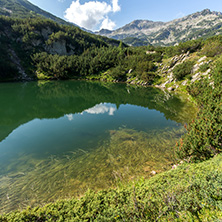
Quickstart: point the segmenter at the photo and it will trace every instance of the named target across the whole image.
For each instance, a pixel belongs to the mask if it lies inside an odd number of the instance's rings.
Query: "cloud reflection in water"
[[[101,103],[96,105],[95,106],[84,111],[83,113],[86,112],[90,114],[101,114],[108,113],[108,115],[114,115],[114,113],[116,110],[116,108],[114,104]]]

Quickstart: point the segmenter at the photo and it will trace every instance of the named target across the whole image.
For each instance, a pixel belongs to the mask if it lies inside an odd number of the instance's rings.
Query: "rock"
[[[32,40],[32,44],[35,48],[36,47],[42,44],[42,41],[40,40]]]
[[[192,73],[194,73],[199,70],[200,65],[198,64],[196,64],[193,66]]]
[[[158,173],[155,171],[151,171],[152,176],[153,175],[156,175]]]
[[[48,27],[46,28],[45,28],[41,30],[41,34],[45,40],[47,40],[50,34],[51,35],[52,34],[52,30]]]
[[[155,51],[146,51],[146,54],[155,54],[157,52]]]
[[[51,44],[46,46],[46,50],[51,54],[67,55],[75,54],[74,53],[73,48],[70,47],[70,45],[68,46],[70,49],[69,53],[67,50],[66,41],[64,40],[59,40],[61,41],[56,41]]]
[[[168,91],[173,91],[175,89],[172,87],[167,88]]]
[[[132,73],[133,69],[130,69],[128,72],[128,74]]]
[[[185,86],[187,84],[188,80],[184,80],[186,81],[183,81],[181,85]]]
[[[178,165],[179,164],[176,165],[175,163],[172,167],[172,169],[176,169]]]
[[[200,79],[200,73],[199,72],[197,73],[196,74],[192,76],[192,80],[191,81],[192,83]]]
[[[23,67],[19,58],[14,50],[15,49],[9,48],[8,50],[10,54],[11,60],[16,66],[20,75],[19,79],[29,81],[27,80],[31,80],[26,73],[24,68]]]
[[[200,63],[207,59],[207,57],[205,56],[203,57],[202,57],[196,62]]]
[[[201,74],[204,76],[208,75],[211,71],[211,69],[209,69],[204,73]]]

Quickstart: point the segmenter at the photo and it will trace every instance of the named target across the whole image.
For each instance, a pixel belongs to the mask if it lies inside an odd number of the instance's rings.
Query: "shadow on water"
[[[0,153],[0,213],[7,212],[16,209],[22,209],[29,205],[34,206],[39,205],[62,198],[69,198],[75,196],[82,195],[88,188],[97,190],[107,188],[142,176],[149,177],[152,170],[160,172],[169,168],[173,159],[173,147],[177,139],[185,132],[183,124],[188,122],[195,116],[195,107],[177,96],[154,88],[145,88],[120,84],[89,82],[67,81],[57,82],[5,83],[0,85]]]

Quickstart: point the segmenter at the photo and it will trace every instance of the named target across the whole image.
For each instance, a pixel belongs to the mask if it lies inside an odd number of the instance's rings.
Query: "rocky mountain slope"
[[[146,45],[149,43],[153,45],[173,45],[179,42],[184,41],[195,39],[202,37],[205,38],[210,36],[217,35],[222,33],[222,13],[218,12],[210,11],[209,9],[205,9],[205,10],[186,16],[185,17],[168,22],[155,22],[147,20],[136,20],[116,30],[112,31],[106,30],[102,30],[96,34],[107,36],[110,38],[114,38],[120,40],[122,40],[127,43],[135,46],[142,45]]]

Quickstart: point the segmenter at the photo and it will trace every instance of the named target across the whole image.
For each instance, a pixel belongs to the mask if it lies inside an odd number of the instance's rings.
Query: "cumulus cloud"
[[[86,2],[83,4],[80,3],[80,0],[75,0],[77,1],[72,1],[72,2],[69,8],[65,11],[65,15],[64,17],[70,22],[72,22],[76,24],[81,27],[83,27],[87,29],[93,30],[97,27],[100,26],[100,28],[112,29],[117,25],[113,21],[108,18],[108,14],[110,13],[114,13],[120,11],[121,9],[119,5],[118,0],[112,0],[110,5],[107,3],[103,1],[102,2],[98,1],[92,1]]]
[[[115,22],[114,22],[107,17],[102,21],[101,27],[100,25],[100,29],[104,29],[113,30],[114,29],[116,25]]]
[[[112,0],[112,6],[113,10],[112,8],[113,12],[117,12],[121,10],[121,9],[119,5],[118,0]]]

